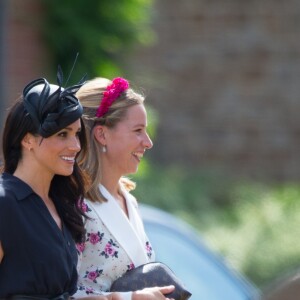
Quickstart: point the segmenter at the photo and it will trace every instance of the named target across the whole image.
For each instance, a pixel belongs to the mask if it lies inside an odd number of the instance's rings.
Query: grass
[[[292,183],[276,184],[240,181],[232,180],[221,174],[186,170],[176,167],[165,169],[144,163],[138,173],[132,179],[137,182],[137,188],[134,193],[138,200],[164,209],[180,217],[196,228],[211,248],[222,254],[229,264],[244,274],[258,286],[263,288],[280,275],[290,270],[300,266],[300,244],[299,240],[300,228],[300,186]]]

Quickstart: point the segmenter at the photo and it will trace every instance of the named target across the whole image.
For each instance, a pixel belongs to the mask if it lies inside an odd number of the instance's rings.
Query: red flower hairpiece
[[[99,106],[96,113],[96,117],[102,117],[109,109],[111,105],[121,94],[123,92],[129,88],[129,84],[128,81],[120,77],[113,79],[111,84],[107,86],[106,90],[103,93],[103,97]]]

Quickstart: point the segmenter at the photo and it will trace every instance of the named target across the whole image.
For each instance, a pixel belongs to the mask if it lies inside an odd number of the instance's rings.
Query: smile
[[[66,161],[74,163],[75,161],[75,157],[73,156],[62,156],[61,158]]]
[[[139,160],[141,160],[143,157],[143,153],[137,152],[133,152],[132,154]]]

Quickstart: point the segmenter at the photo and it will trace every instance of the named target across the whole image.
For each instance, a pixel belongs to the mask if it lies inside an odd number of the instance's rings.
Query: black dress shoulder
[[[2,247],[4,251],[4,256],[0,264],[0,298],[8,297],[11,295],[21,294],[34,295],[48,295],[55,296],[67,292],[71,294],[76,293],[77,277],[77,252],[71,234],[64,225],[62,231],[57,225],[41,198],[23,181],[12,175],[5,173],[0,177],[0,239]]]

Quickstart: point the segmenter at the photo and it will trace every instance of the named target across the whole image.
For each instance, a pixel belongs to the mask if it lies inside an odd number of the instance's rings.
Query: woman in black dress
[[[77,254],[74,242],[81,242],[84,235],[83,217],[80,209],[85,183],[84,177],[79,168],[76,161],[77,155],[86,149],[86,139],[81,118],[83,108],[74,94],[81,84],[66,89],[62,88],[61,83],[62,76],[58,76],[58,85],[49,84],[45,78],[35,79],[24,88],[22,96],[11,109],[6,120],[3,137],[4,170],[0,179],[0,299],[67,299],[76,292],[77,272],[76,268],[77,260]],[[117,293],[109,297],[101,296],[96,299],[120,299]]]

